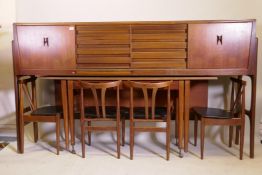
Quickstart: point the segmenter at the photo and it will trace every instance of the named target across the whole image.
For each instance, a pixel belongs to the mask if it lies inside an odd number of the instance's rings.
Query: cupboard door
[[[17,26],[17,37],[19,46],[20,60],[20,68],[22,71],[33,70],[39,71],[43,74],[48,74],[48,72],[44,73],[43,71],[54,70],[70,70],[75,69],[75,34],[74,27],[64,26]]]
[[[252,23],[217,23],[211,24],[189,24],[188,35],[189,40],[188,43],[188,68],[211,69],[220,69],[227,68],[225,69],[235,68],[246,69],[248,66],[250,43],[251,35]]]

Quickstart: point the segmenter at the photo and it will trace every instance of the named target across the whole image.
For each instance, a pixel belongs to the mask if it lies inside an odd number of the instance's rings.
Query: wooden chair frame
[[[244,135],[245,123],[245,90],[246,82],[240,79],[232,78],[231,77],[232,85],[231,93],[230,106],[230,110],[228,111],[231,115],[230,118],[217,118],[206,116],[204,116],[199,113],[193,107],[192,111],[195,117],[194,128],[194,144],[196,147],[197,143],[197,136],[198,120],[200,120],[201,126],[201,137],[200,135],[201,145],[200,147],[201,151],[201,159],[203,159],[204,145],[205,130],[205,126],[210,125],[228,125],[229,127],[229,147],[233,146],[232,145],[233,130],[233,126],[237,126],[240,130],[240,160],[242,160],[243,156]],[[239,138],[239,135],[235,136]],[[237,89],[237,91],[234,90]]]
[[[131,161],[133,159],[134,145],[134,133],[137,132],[166,132],[166,159],[169,160],[170,150],[170,129],[171,115],[170,86],[172,82],[173,81],[157,82],[141,82],[129,81],[126,85],[130,87],[130,157]],[[165,89],[163,88],[167,88],[167,108],[166,119],[156,119],[155,117],[156,101],[156,96],[158,89]],[[133,93],[134,89],[139,89],[143,91],[144,100],[145,102],[145,118],[141,119],[136,119],[134,116],[134,98]],[[139,127],[135,126],[136,121],[137,122],[166,122],[166,126],[165,128],[161,127]],[[149,116],[149,97],[148,90],[152,88],[151,112],[151,116]]]
[[[85,132],[87,129],[88,133],[88,140],[89,146],[91,143],[91,132],[94,131],[116,131],[117,133],[117,157],[119,160],[120,156],[120,99],[119,90],[121,82],[122,81],[100,82],[94,82],[78,81],[78,85],[80,86],[80,113],[81,133],[82,155],[83,158],[85,158]],[[106,111],[106,90],[110,88],[116,88],[116,118],[107,118]],[[85,116],[84,92],[84,91],[84,89],[90,89],[92,92],[94,98],[96,114],[96,117],[92,118]],[[116,121],[116,126],[92,126],[91,123],[93,121]],[[97,90],[101,90],[101,99],[99,103]],[[101,105],[102,112],[100,112],[100,107]],[[84,124],[87,122],[87,125]]]
[[[18,85],[20,97],[20,102],[19,106],[20,112],[19,110],[20,121],[23,125],[29,122],[33,122],[34,138],[34,140],[35,144],[38,140],[38,123],[36,122],[52,122],[56,124],[56,143],[57,155],[59,155],[60,145],[60,118],[60,114],[57,114],[53,116],[47,115],[49,116],[43,115],[36,115],[26,114],[26,113],[35,111],[37,109],[36,90],[36,77],[32,77],[27,79],[19,80]],[[21,149],[23,154],[24,150],[24,127],[22,127],[21,130],[21,135],[23,136],[21,139],[22,147]],[[29,104],[29,107],[24,107],[24,101],[25,97]]]

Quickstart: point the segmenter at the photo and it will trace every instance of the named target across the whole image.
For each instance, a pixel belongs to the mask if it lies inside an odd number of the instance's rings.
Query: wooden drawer
[[[36,72],[39,72],[47,70],[57,70],[59,71],[64,70],[66,71],[71,70],[75,70],[75,34],[74,27],[66,26],[17,26],[17,37],[19,49],[19,67],[22,72],[24,72],[32,70],[36,70]],[[48,74],[48,72],[43,72],[40,74]]]
[[[244,68],[248,68],[250,44],[251,36],[252,23],[246,22],[248,23],[231,23],[197,24],[189,24],[188,31],[188,68],[211,69],[217,69]]]
[[[77,29],[77,64],[78,68],[130,68],[130,30],[129,25],[83,25],[81,26],[77,26],[76,31]]]
[[[186,68],[186,59],[187,55],[186,51],[187,47],[187,24],[155,24],[153,25],[131,25],[131,42],[132,52],[131,56],[132,58],[132,62],[131,67],[136,69],[161,68],[168,68],[172,69],[177,68]]]

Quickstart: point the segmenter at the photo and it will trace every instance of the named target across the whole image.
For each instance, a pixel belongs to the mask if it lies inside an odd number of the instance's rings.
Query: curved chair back
[[[231,96],[230,105],[230,112],[234,115],[239,117],[239,114],[241,118],[244,117],[245,111],[245,90],[246,82],[242,80],[234,78],[230,78],[230,79],[232,82]]]
[[[119,88],[121,81],[101,82],[91,82],[81,81],[79,82],[80,86],[80,101],[81,105],[80,106],[81,116],[82,120],[84,116],[84,89],[90,89],[92,92],[93,98],[95,105],[95,109],[97,118],[106,118],[106,93],[107,89],[114,88],[116,88],[116,104],[117,114],[120,114],[120,105]],[[100,92],[100,93],[98,92],[99,90]]]
[[[144,101],[145,113],[145,117],[146,119],[150,119],[150,115],[152,120],[156,119],[155,118],[156,100],[157,91],[160,89],[167,89],[167,114],[170,115],[170,106],[171,108],[170,101],[170,86],[172,82],[173,81],[155,82],[140,82],[130,81],[129,80],[128,85],[130,88],[130,114],[133,119],[134,98],[133,93],[134,89],[141,89],[143,93]],[[150,102],[150,98],[151,100],[151,116],[150,114],[149,116]],[[152,90],[152,94],[150,96],[149,91],[150,90]]]

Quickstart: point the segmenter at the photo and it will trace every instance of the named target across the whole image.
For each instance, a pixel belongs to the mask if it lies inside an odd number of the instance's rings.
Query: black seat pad
[[[165,107],[156,107],[155,110],[155,119],[165,119],[167,115],[167,108]],[[145,118],[145,108],[143,107],[135,107],[134,110],[134,118],[140,119]],[[151,117],[151,112],[152,114],[151,110],[152,110],[150,107],[148,113],[150,119]]]
[[[33,111],[32,111],[31,115],[48,116],[53,116],[58,114],[62,114],[63,110],[62,111],[62,106],[43,106],[45,107],[40,107]]]
[[[90,107],[85,107],[85,117],[92,118],[97,118],[96,109],[95,105]],[[106,117],[109,118],[116,118],[116,106],[106,106]],[[121,117],[125,117],[128,116],[128,111],[129,109],[125,107],[120,107],[120,115]],[[75,113],[75,118],[79,119],[80,117],[80,113],[81,112],[77,111]],[[102,114],[102,109],[103,108],[99,107],[101,118],[103,117]]]
[[[217,108],[213,108],[199,107],[194,107],[193,110],[194,112],[203,117],[208,118],[221,118],[225,119],[229,118],[228,119],[233,117],[232,113],[226,110],[221,109]]]

